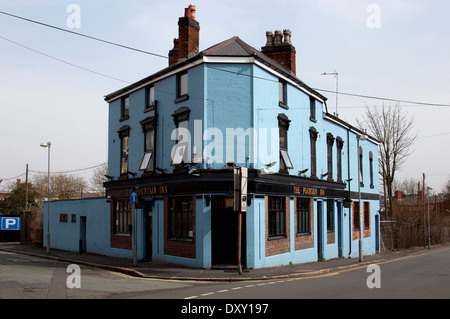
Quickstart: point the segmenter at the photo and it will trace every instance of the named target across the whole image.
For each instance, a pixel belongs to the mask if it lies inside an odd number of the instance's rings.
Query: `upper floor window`
[[[141,123],[144,135],[144,155],[140,166],[140,170],[149,171],[154,171],[154,125],[155,117],[148,117],[148,118],[140,122]]]
[[[188,98],[188,73],[187,71],[181,73],[177,75],[177,97],[175,101],[175,103],[187,100]]]
[[[370,188],[374,188],[373,179],[373,154],[370,150],[369,154],[369,158],[370,172]]]
[[[279,80],[279,106],[283,107],[284,108],[288,108],[287,105],[287,84],[285,81]]]
[[[317,131],[314,127],[310,127],[309,131],[310,135],[310,142],[311,170],[311,177],[315,178],[317,173],[316,156],[316,143],[318,135],[318,133]]]
[[[342,151],[344,142],[343,141],[341,137],[337,137],[336,139],[337,151],[337,180],[338,182],[342,182]]]
[[[359,182],[361,187],[364,187],[363,178],[363,150],[361,146],[359,148]]]
[[[190,154],[189,145],[189,138],[190,134],[188,130],[188,125],[190,109],[186,107],[182,107],[178,109],[172,114],[176,128],[176,144],[174,152],[172,159],[171,165],[179,165],[190,162],[189,158]]]
[[[334,140],[335,140],[332,134],[331,133],[327,133],[327,153],[328,173],[328,180],[333,180],[333,150]]]
[[[127,176],[129,168],[128,169],[129,157],[129,134],[130,128],[127,124],[118,131],[119,137],[121,141],[121,150],[120,169],[120,173],[121,175],[125,175]]]
[[[315,101],[316,101],[314,97],[311,96],[309,97],[310,101],[310,120],[314,122],[317,122],[316,117],[316,105]]]
[[[121,98],[121,120],[125,120],[129,118],[130,100],[129,96],[128,96]]]
[[[288,153],[288,130],[290,123],[290,121],[285,114],[278,114],[279,135],[280,155],[280,172],[287,172],[287,169],[292,169],[293,167],[291,160]]]
[[[148,111],[153,110],[156,105],[155,94],[155,90],[154,85],[152,85],[146,89],[146,100],[145,111]]]

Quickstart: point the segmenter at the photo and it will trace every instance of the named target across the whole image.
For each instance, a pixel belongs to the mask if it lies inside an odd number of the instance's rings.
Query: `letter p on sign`
[[[16,217],[1,217],[0,230],[16,230],[16,231],[20,230],[20,218]]]

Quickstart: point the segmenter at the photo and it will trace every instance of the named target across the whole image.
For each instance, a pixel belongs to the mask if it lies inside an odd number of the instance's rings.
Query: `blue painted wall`
[[[176,104],[176,74],[155,82],[155,98],[158,102],[158,124],[156,156],[156,166],[166,169],[168,174],[174,168],[170,166],[171,154],[175,141],[171,138],[175,126],[172,115],[179,107],[188,107],[190,111],[188,128],[191,133],[191,147],[195,144],[208,160],[201,164],[202,168],[222,169],[227,161],[251,168],[261,168],[274,160],[278,163],[269,170],[279,172],[278,114],[283,113],[291,120],[288,132],[288,151],[294,167],[288,174],[297,175],[298,171],[308,168],[307,177],[311,174],[309,129],[312,125],[318,132],[317,147],[317,177],[328,171],[326,133],[331,132],[335,138],[340,136],[344,142],[342,153],[342,180],[353,178],[345,190],[357,191],[357,145],[356,133],[326,118],[323,113],[325,106],[316,99],[316,121],[310,121],[310,102],[308,94],[289,83],[287,87],[287,110],[278,106],[278,77],[255,64],[201,64],[188,70],[189,77],[188,100]],[[130,125],[130,145],[129,170],[141,174],[138,170],[144,151],[144,136],[139,122],[145,118],[154,115],[154,111],[144,113],[145,103],[145,88],[130,94],[130,118],[120,123],[120,100],[111,102],[109,108],[109,174],[117,179],[120,171],[120,141],[117,132],[122,125]],[[294,237],[291,236],[291,252],[265,258],[265,214],[264,199],[254,199],[247,212],[247,264],[254,268],[318,260],[317,248],[318,240],[316,231],[314,248],[295,251]],[[153,215],[154,229],[153,252],[155,258],[197,267],[211,267],[211,214],[203,199],[197,199],[197,256],[196,260],[164,255],[164,205],[162,200],[156,200]],[[334,202],[335,226],[341,225],[341,232],[335,232],[335,244],[327,244],[324,238],[323,258],[328,259],[337,257],[339,253],[338,241],[342,241],[341,256],[357,257],[358,253],[358,240],[352,240],[351,211],[344,207],[338,221],[338,206],[342,206],[342,199]],[[377,157],[377,145],[369,141],[362,141],[364,184],[360,192],[378,194]],[[371,238],[364,238],[364,254],[375,254],[375,215],[379,209],[379,201],[371,201]],[[326,198],[316,198],[314,202],[314,226],[318,226],[317,202],[322,202],[322,233],[326,236]],[[246,137],[244,146],[232,135],[237,127],[245,131],[253,127],[254,137]],[[373,152],[373,188],[369,181],[369,151]],[[333,147],[333,180],[337,179],[336,154],[336,141]],[[294,220],[294,201],[290,200],[290,221]],[[144,243],[143,230],[138,229],[139,240]],[[212,150],[211,146],[220,146],[222,141],[223,148]],[[202,130],[196,132],[194,126],[199,124]],[[292,222],[290,234],[295,234]],[[144,255],[138,247],[138,256]]]

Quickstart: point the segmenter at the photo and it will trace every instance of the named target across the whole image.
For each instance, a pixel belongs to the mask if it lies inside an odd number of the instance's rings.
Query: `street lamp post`
[[[47,192],[48,197],[47,206],[48,210],[47,215],[47,253],[50,253],[50,152],[51,142],[46,142],[48,143],[41,143],[40,146],[44,148],[48,148],[48,181]]]
[[[359,261],[363,263],[363,224],[362,217],[361,196],[361,190],[360,188],[362,180],[360,154],[360,140],[364,140],[363,141],[368,139],[367,135],[363,134],[362,135],[358,135],[356,136],[357,140],[357,152],[358,174],[358,190],[359,204],[358,202],[359,210],[359,226],[360,230],[359,243]]]

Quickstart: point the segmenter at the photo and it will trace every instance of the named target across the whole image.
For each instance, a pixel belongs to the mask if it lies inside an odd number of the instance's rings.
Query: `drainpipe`
[[[348,166],[348,179],[349,197],[351,201],[350,173],[350,129],[348,126],[347,131],[347,146]],[[350,203],[349,212],[349,258],[350,258],[352,250],[352,206]]]

